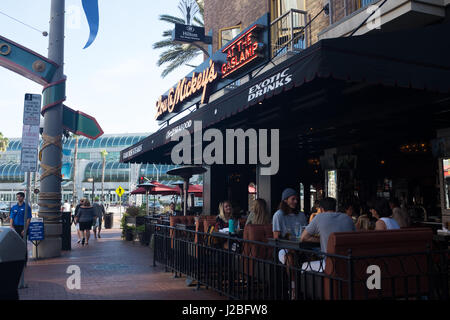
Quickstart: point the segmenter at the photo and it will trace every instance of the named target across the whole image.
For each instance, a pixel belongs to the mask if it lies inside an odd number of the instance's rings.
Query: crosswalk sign
[[[115,190],[115,191],[119,197],[123,197],[122,196],[125,190],[120,186]]]

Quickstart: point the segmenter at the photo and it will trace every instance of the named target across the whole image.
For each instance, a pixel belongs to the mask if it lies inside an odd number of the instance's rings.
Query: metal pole
[[[25,263],[24,268],[26,267],[28,255],[27,236],[27,218],[28,214],[29,198],[31,186],[31,172],[28,171],[26,175],[27,185],[27,187],[25,197],[25,202],[24,223],[24,233],[23,237],[25,244]],[[24,271],[23,269],[20,281],[19,288],[25,288],[27,287],[24,281]]]
[[[93,178],[92,183],[92,202],[94,202],[94,185],[95,181],[93,177],[92,180]]]
[[[61,238],[62,230],[60,206],[61,202],[61,178],[60,173],[62,154],[62,103],[58,99],[54,105],[44,111],[44,119],[43,138],[45,142],[50,143],[42,150],[41,171],[41,190],[39,208],[39,216],[44,218],[45,232],[45,239],[41,244],[40,256],[46,258],[61,256]],[[65,0],[51,0],[51,10],[49,36],[48,58],[59,65],[52,79],[52,83],[65,80],[63,70],[64,60],[64,26]],[[65,88],[55,86],[56,91],[61,90],[60,95],[65,97]]]
[[[187,194],[189,182],[189,178],[185,178],[184,180],[183,189],[183,208],[184,216],[188,215],[187,214]]]

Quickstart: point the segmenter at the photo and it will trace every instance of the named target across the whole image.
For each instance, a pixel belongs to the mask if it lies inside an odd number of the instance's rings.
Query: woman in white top
[[[374,202],[370,209],[370,211],[377,220],[375,226],[375,230],[383,230],[400,229],[400,227],[396,221],[392,217],[392,211],[387,200],[383,198],[377,198]]]

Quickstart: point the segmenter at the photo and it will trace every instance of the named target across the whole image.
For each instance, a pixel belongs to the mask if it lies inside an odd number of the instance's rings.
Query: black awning
[[[450,24],[442,24],[419,29],[322,40],[298,54],[198,110],[170,125],[156,132],[140,142],[122,151],[121,162],[151,162],[164,157],[152,153],[159,152],[159,147],[174,144],[170,139],[171,135],[178,130],[186,129],[193,133],[194,121],[201,121],[204,129],[233,116],[246,109],[294,87],[299,87],[318,78],[336,79],[338,81],[364,82],[370,84],[380,84],[385,86],[417,89],[446,94],[450,92],[450,41],[445,41],[450,33]]]

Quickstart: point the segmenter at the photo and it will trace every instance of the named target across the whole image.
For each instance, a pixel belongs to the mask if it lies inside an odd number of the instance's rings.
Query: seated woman
[[[218,231],[222,229],[230,227],[229,226],[229,219],[234,219],[232,203],[227,200],[222,202],[219,205],[219,214],[217,215],[216,220],[215,229]]]
[[[400,227],[396,221],[392,217],[392,211],[387,200],[383,198],[377,198],[370,207],[370,211],[377,220],[375,226],[375,230],[383,230],[400,229]]]
[[[253,207],[247,219],[246,224],[246,225],[253,224],[270,224],[272,221],[271,215],[267,209],[267,205],[265,200],[260,198],[254,201]]]

